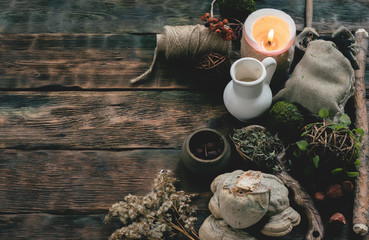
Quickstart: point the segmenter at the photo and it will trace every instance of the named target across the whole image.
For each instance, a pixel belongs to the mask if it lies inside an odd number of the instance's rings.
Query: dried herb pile
[[[234,130],[234,134],[232,135],[232,139],[239,151],[243,153],[245,157],[254,162],[260,170],[271,173],[275,173],[281,171],[282,167],[278,158],[278,154],[282,152],[284,148],[282,143],[280,139],[275,135],[273,135],[263,127],[255,127],[249,128],[243,128]]]
[[[177,191],[174,185],[176,181],[171,171],[161,171],[155,180],[153,189],[147,196],[137,196],[129,194],[119,203],[113,204],[105,218],[106,224],[113,218],[118,218],[122,222],[124,226],[116,231],[110,236],[109,240],[126,239],[163,239],[168,237],[172,238],[180,234],[191,240],[198,239],[198,237],[194,230],[194,224],[197,219],[194,217],[196,208],[191,204],[191,198],[195,195],[187,195],[182,191]]]

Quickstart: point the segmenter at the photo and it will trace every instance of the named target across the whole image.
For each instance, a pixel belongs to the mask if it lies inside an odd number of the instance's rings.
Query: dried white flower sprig
[[[191,203],[191,198],[195,196],[194,194],[186,195],[184,191],[176,191],[174,184],[177,180],[173,175],[172,171],[166,170],[162,170],[154,181],[154,186],[152,191],[145,196],[137,196],[129,194],[119,203],[113,204],[105,218],[106,224],[114,217],[118,217],[124,226],[116,231],[110,236],[109,240],[124,239],[163,239],[166,237],[172,237],[179,233],[191,240],[199,239],[194,229],[194,224],[197,219],[194,217],[196,209]]]

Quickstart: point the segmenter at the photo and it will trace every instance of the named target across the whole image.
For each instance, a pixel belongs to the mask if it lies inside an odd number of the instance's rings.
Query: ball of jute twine
[[[215,52],[222,54],[227,55],[230,47],[230,42],[224,40],[204,26],[199,24],[197,25],[173,26],[165,26],[163,34],[157,34],[157,46],[155,50],[152,64],[148,70],[137,78],[131,80],[131,83],[137,83],[147,79],[152,72],[155,65],[158,54],[161,53],[165,56],[167,60],[181,59],[197,61],[202,57],[210,53]]]

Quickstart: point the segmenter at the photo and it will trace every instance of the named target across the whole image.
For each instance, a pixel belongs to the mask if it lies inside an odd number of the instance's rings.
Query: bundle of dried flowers
[[[177,191],[174,185],[176,179],[171,171],[164,171],[162,170],[154,181],[154,186],[152,191],[145,196],[137,196],[129,194],[120,203],[113,204],[105,218],[107,224],[113,217],[117,217],[122,222],[124,226],[116,231],[110,236],[109,240],[124,239],[162,239],[166,237],[172,237],[179,233],[192,240],[198,239],[194,229],[194,224],[197,219],[194,217],[196,208],[191,204],[191,199],[195,195],[187,195],[182,191]]]

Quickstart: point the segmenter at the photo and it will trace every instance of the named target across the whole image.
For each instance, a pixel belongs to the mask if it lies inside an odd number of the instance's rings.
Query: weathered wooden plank
[[[54,239],[80,239],[103,240],[107,240],[112,232],[120,227],[120,225],[116,223],[107,225],[103,223],[104,215],[102,214],[88,215],[63,215],[41,214],[13,214],[9,215],[0,215],[0,239],[37,239],[41,240]]]
[[[129,193],[143,195],[150,191],[154,179],[158,171],[162,169],[169,169],[174,171],[175,175],[179,180],[177,189],[200,194],[194,202],[199,208],[199,215],[198,228],[209,213],[207,205],[211,195],[209,188],[212,178],[198,177],[193,175],[187,171],[180,160],[180,150],[145,150],[123,151],[34,151],[0,150],[0,220],[0,239],[86,239],[105,239],[121,225],[114,222],[110,225],[104,225],[102,221],[111,204],[120,201]],[[362,239],[352,235],[350,221],[348,225],[338,232],[334,229],[328,228],[326,239]],[[305,235],[307,222],[304,216],[301,224],[285,237],[273,239],[287,240],[298,239]],[[233,165],[223,171],[230,171],[243,165],[234,161]],[[346,213],[352,213],[345,208],[340,210]],[[261,239],[272,239],[261,236]]]
[[[199,128],[208,127],[218,129],[226,133],[233,127],[241,124],[228,113],[223,104],[222,97],[218,95],[213,96],[205,92],[173,91],[133,91],[111,92],[0,92],[0,148],[35,149],[127,149],[134,148],[175,148],[181,146],[184,139],[189,133]]]
[[[104,224],[103,222],[105,215],[103,214],[75,215],[56,215],[45,213],[32,214],[14,214],[8,215],[4,214],[0,215],[0,239],[31,239],[48,240],[52,239],[56,240],[65,239],[69,240],[72,239],[107,240],[110,235],[116,230],[122,227],[119,221],[113,221],[108,224]],[[208,214],[199,213],[195,227],[197,231]],[[295,231],[296,233],[291,234],[284,240],[290,240],[294,239],[293,236],[298,236],[299,232]],[[185,240],[188,238],[182,237],[178,238],[174,240]]]
[[[40,88],[55,89],[55,87],[95,89],[156,88],[196,89],[200,88],[194,66],[177,62],[173,63],[166,61],[163,56],[159,58],[152,78],[142,84],[132,85],[130,80],[142,74],[151,64],[156,44],[156,35],[112,34],[6,34],[0,36],[0,89],[19,89]]]
[[[4,33],[125,33],[159,33],[164,25],[177,25],[192,24],[199,21],[199,17],[210,10],[210,1],[191,0],[187,1],[163,0],[132,1],[128,0],[123,1],[113,0],[106,1],[94,0],[74,0],[62,1],[56,0],[50,1],[38,0],[34,1],[20,0],[12,0],[0,2],[0,30]],[[369,6],[366,1],[360,1],[350,0],[343,3],[339,1],[314,0],[314,8],[313,27],[330,32],[342,25],[356,27],[366,26],[369,18],[366,14],[369,10]],[[304,21],[304,11],[305,1],[288,0],[284,1],[270,0],[256,0],[256,9],[265,8],[276,8],[284,11],[292,16],[301,31]],[[216,5],[215,13],[219,13]]]
[[[104,214],[76,215],[63,215],[41,214],[13,214],[11,215],[0,215],[0,239],[38,239],[42,240],[57,239],[81,239],[102,240],[106,240],[114,231],[123,226],[118,221],[107,224],[103,224]],[[283,237],[275,238],[270,238],[263,236],[259,236],[264,240],[293,240],[301,238],[305,230],[304,222],[299,226],[295,227],[291,233]],[[202,223],[209,213],[201,213],[197,214],[198,220],[195,225],[195,229],[197,232]],[[174,238],[177,240],[185,240],[189,238],[181,237],[183,238]],[[349,238],[352,240],[359,240],[355,238]],[[330,240],[334,238],[326,238]]]
[[[99,1],[101,0],[74,0],[62,1],[56,0],[48,1],[38,0],[30,2],[26,0],[14,0],[2,2],[0,6],[1,8],[0,20],[2,23],[2,31],[6,33],[43,33],[47,32],[58,33],[91,33],[95,32],[104,33],[133,32],[156,32],[165,24],[190,24],[197,18],[210,9],[210,2],[205,1],[193,0],[181,2],[170,0],[158,0],[135,1],[127,0],[123,1],[113,0]]]
[[[103,214],[75,215],[56,215],[45,213],[33,213],[31,214],[22,214],[0,215],[0,239],[38,239],[42,240],[57,239],[80,239],[103,240],[107,240],[110,235],[116,230],[122,227],[122,224],[117,220],[105,225],[103,222],[105,215]],[[198,220],[194,225],[197,232],[202,223],[209,213],[198,213],[197,216]],[[286,240],[293,240],[292,236],[298,236],[299,232],[295,231],[297,233],[290,234],[288,238],[282,238]],[[185,240],[189,238],[177,236],[174,240]]]
[[[63,87],[94,88],[123,88],[130,87],[129,80],[144,72],[152,59],[153,54],[156,43],[156,39],[155,35],[144,35],[146,36],[126,34],[120,35],[104,34],[33,34],[29,35],[19,34],[13,35],[0,35],[0,88],[6,89],[27,88],[35,88],[58,85]],[[150,86],[156,85],[155,81],[149,81]],[[144,87],[148,85],[141,85]]]
[[[205,92],[173,91],[133,91],[111,92],[85,92],[0,92],[0,149],[12,148],[21,149],[120,149],[143,148],[177,148],[181,146],[185,137],[193,131],[205,127],[215,128],[226,134],[233,128],[242,124],[228,113],[223,104],[222,97],[218,95],[213,96]]]
[[[76,215],[56,215],[44,213],[39,214],[22,214],[0,215],[0,239],[35,239],[46,240],[53,239],[57,240],[62,239],[80,239],[103,240],[107,240],[110,235],[117,229],[123,226],[117,222],[106,224],[103,223],[104,214]],[[260,234],[257,236],[264,240],[292,240],[301,239],[304,234],[306,221],[303,220],[301,224],[293,229],[292,232],[282,237],[267,237]],[[358,238],[342,230],[344,239],[330,236],[324,239],[331,240],[345,239],[356,240],[360,240]],[[198,213],[198,220],[195,226],[196,230],[197,231],[209,213]],[[188,239],[183,237],[182,239]]]
[[[112,204],[123,200],[124,196],[130,193],[137,195],[145,195],[152,189],[153,181],[160,170],[165,169],[172,170],[178,179],[178,190],[200,194],[195,202],[201,211],[206,211],[210,195],[209,190],[211,178],[199,178],[187,171],[181,161],[180,150],[143,150],[121,151],[34,151],[0,150],[0,213],[4,214],[25,213],[38,213],[43,212],[59,214],[87,214],[106,213]]]
[[[193,66],[169,62],[164,57],[158,58],[158,63],[153,74],[149,80],[141,84],[131,85],[130,80],[142,74],[150,66],[156,44],[156,35],[115,34],[1,34],[0,39],[0,89],[27,89],[32,88],[55,89],[65,88],[80,89],[125,89],[132,88],[195,89],[203,88]],[[236,59],[237,51],[232,56]],[[366,76],[369,76],[368,66]],[[369,59],[366,64],[369,65]]]

